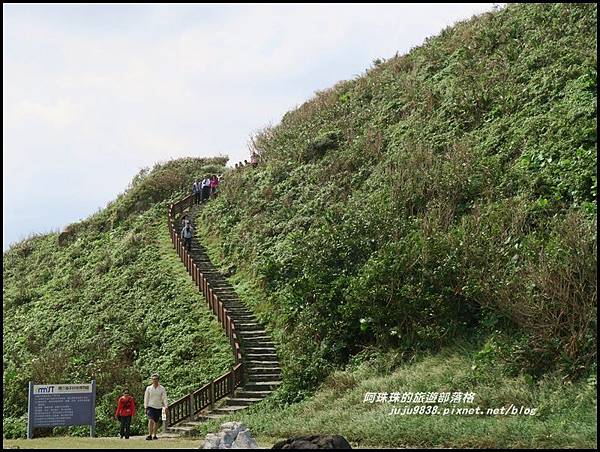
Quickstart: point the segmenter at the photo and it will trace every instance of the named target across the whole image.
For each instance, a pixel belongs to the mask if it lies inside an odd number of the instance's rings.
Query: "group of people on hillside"
[[[203,203],[216,196],[218,192],[219,183],[223,179],[223,175],[213,175],[211,176],[207,176],[200,180],[195,181],[192,186],[192,192],[195,196],[195,201],[198,203]],[[184,245],[187,250],[191,251],[193,232],[193,228],[187,215],[182,216],[182,225],[181,236],[184,241]]]
[[[235,164],[235,169],[237,170],[249,165],[252,165],[252,167],[256,167],[259,163],[259,155],[255,152],[254,151],[251,155],[250,162],[247,160]]]
[[[158,374],[152,374],[151,379],[152,383],[146,388],[144,396],[144,406],[146,414],[149,420],[148,427],[149,433],[145,440],[157,440],[157,436],[158,426],[162,416],[162,409],[168,410],[168,405],[166,391],[164,387],[159,384],[159,378]],[[131,422],[136,412],[135,401],[129,392],[128,388],[124,388],[122,396],[118,400],[115,414],[115,418],[120,421],[120,435],[121,439],[129,439]]]
[[[201,203],[207,201],[211,198],[217,195],[219,183],[223,176],[211,175],[213,176],[206,176],[202,181],[198,180],[193,183],[192,189],[192,193],[195,194],[197,203]]]

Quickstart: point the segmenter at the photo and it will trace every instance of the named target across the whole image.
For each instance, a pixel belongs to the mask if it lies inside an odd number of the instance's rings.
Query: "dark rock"
[[[352,447],[344,437],[339,435],[313,435],[311,436],[296,437],[281,441],[275,444],[271,449],[352,449]]]

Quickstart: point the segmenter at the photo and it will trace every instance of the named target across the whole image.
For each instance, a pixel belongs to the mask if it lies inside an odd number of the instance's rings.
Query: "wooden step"
[[[238,336],[241,340],[242,346],[246,346],[250,347],[255,346],[258,344],[263,344],[269,341],[271,337],[265,336],[257,336],[254,338],[250,338],[250,340],[248,340],[248,336],[245,336],[240,332],[236,330]]]
[[[261,346],[248,346],[244,349],[246,353],[253,354],[259,354],[263,353],[268,354],[276,354],[276,350],[275,347]]]
[[[248,406],[255,403],[259,402],[263,400],[263,398],[244,398],[235,396],[237,397],[229,398],[226,401],[226,405],[229,406]]]
[[[178,433],[179,435],[186,436],[190,436],[196,429],[195,427],[191,426],[181,426],[175,425],[177,426],[172,426],[167,428],[166,431],[169,433]]]
[[[236,330],[238,338],[240,339],[241,344],[243,348],[257,346],[259,346],[259,344],[263,344],[260,346],[266,346],[267,343],[272,345],[273,343],[272,342],[268,342],[270,338],[266,337],[262,337],[259,339],[253,340],[249,340]]]
[[[279,381],[282,377],[281,373],[268,373],[264,373],[252,375],[250,375],[249,374],[247,383],[261,382],[266,381]]]
[[[232,414],[234,413],[248,408],[249,407],[245,405],[243,406],[225,406],[218,408],[214,409],[214,413],[219,414]]]
[[[225,417],[227,415],[223,414],[208,413],[206,414],[202,414],[197,416],[199,420],[204,421],[218,419]]]
[[[203,422],[199,420],[195,420],[197,421],[191,421],[185,422],[180,426],[183,427],[190,427],[194,428],[202,424],[203,424]]]
[[[235,393],[235,397],[238,398],[247,399],[245,398],[252,399],[263,399],[272,393],[273,392],[269,390],[259,391],[254,391],[240,390]]]
[[[267,361],[263,360],[259,361],[255,360],[246,360],[245,363],[246,364],[248,369],[255,368],[279,368],[279,363],[276,361]]]
[[[255,322],[254,323],[250,322],[235,322],[236,329],[240,331],[264,331],[264,327],[260,324]]]
[[[265,338],[269,339],[271,337],[267,335],[267,334],[265,330],[249,330],[245,331],[242,331],[241,334],[244,339],[246,337],[252,339],[261,338],[261,339]]]
[[[274,373],[278,372],[281,373],[281,368],[277,364],[279,363],[269,362],[269,366],[252,365],[246,364],[246,369],[249,375],[255,375],[265,373]]]
[[[276,362],[278,361],[278,357],[275,353],[271,354],[262,353],[260,354],[250,353],[246,353],[245,358],[246,360],[251,361],[263,361]]]
[[[242,341],[242,345],[247,349],[259,347],[257,348],[268,348],[277,349],[272,341],[264,340],[249,340],[247,339]]]
[[[271,381],[259,381],[248,383],[244,385],[244,389],[251,391],[258,390],[262,391],[272,389],[276,389],[282,383],[281,380],[275,380]]]

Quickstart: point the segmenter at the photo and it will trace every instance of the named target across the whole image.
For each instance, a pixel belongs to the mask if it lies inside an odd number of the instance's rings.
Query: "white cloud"
[[[74,124],[77,117],[77,108],[73,103],[64,99],[62,99],[56,102],[48,104],[40,102],[25,100],[20,101],[15,107],[13,112],[8,117],[15,123],[34,122],[41,121],[55,128],[63,128]]]

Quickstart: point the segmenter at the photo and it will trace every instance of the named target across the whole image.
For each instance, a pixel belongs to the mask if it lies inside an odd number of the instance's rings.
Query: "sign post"
[[[95,428],[96,424],[95,415],[95,410],[96,388],[96,382],[95,378],[92,382],[92,423],[90,426],[90,437],[95,437]]]
[[[29,381],[28,418],[28,430],[27,435],[28,439],[33,438],[34,427],[46,427],[80,425],[90,425],[90,437],[95,437],[95,406],[96,384],[94,379],[90,384],[69,384],[35,385]]]
[[[33,426],[31,417],[30,413],[32,413],[33,393],[33,384],[30,380],[29,382],[28,391],[28,410],[27,433],[27,439],[32,439],[33,437]]]

